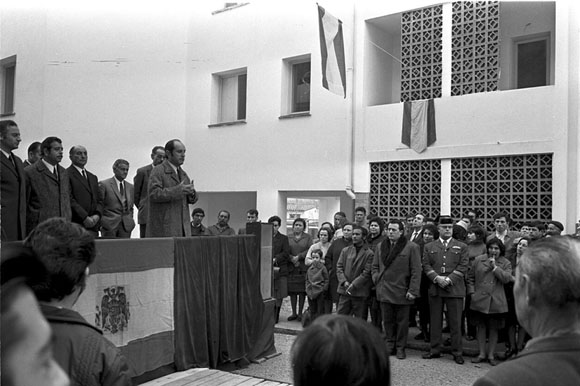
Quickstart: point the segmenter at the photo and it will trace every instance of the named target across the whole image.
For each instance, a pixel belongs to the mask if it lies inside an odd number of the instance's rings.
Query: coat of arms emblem
[[[97,305],[96,309],[95,324],[105,332],[113,334],[127,330],[130,317],[129,303],[127,299],[127,295],[125,290],[125,286],[110,286],[103,289],[104,293],[101,300],[101,308]]]

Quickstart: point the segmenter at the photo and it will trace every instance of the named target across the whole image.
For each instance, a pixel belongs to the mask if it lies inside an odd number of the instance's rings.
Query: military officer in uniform
[[[456,363],[463,364],[462,349],[461,319],[464,299],[466,295],[465,279],[468,269],[467,245],[452,238],[453,228],[453,219],[449,216],[441,216],[438,227],[440,235],[439,239],[425,245],[422,260],[424,272],[430,282],[428,294],[429,293],[431,336],[431,345],[430,352],[423,355],[424,359],[437,358],[441,356],[442,336],[442,320],[444,307],[447,307],[447,316],[451,334],[452,353]]]

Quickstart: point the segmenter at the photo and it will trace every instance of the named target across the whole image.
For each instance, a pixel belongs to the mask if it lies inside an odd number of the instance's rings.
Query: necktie
[[[177,169],[177,173],[179,181],[182,181],[182,170],[179,166]]]
[[[448,241],[446,240],[442,243],[444,244],[444,248],[447,249]]]
[[[83,168],[82,173],[83,176],[86,180],[87,178],[87,176],[85,171]]]
[[[58,180],[58,175],[57,168],[56,165],[53,169],[53,173],[57,180]]]
[[[127,202],[125,194],[124,183],[122,180],[120,183],[120,189],[121,199],[123,206],[123,210],[126,211],[127,209]]]
[[[14,158],[12,154],[10,154],[9,157],[9,159],[15,170],[17,169],[16,166],[16,162],[15,164]]]
[[[412,236],[411,241],[414,241],[416,238],[418,234],[418,233],[419,232],[415,231]]]

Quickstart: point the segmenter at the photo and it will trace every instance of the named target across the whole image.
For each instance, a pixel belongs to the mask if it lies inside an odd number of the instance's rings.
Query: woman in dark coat
[[[498,331],[504,327],[505,316],[508,310],[507,302],[503,285],[512,281],[512,270],[510,262],[505,257],[505,246],[498,238],[494,238],[486,243],[487,254],[479,256],[474,259],[472,268],[468,273],[468,292],[471,296],[471,303],[470,308],[473,312],[472,319],[477,327],[477,336],[479,348],[479,356],[471,360],[475,363],[487,361],[493,366],[497,365],[494,354],[498,338]],[[486,340],[487,332],[489,332],[488,347],[486,352]]]
[[[280,311],[283,299],[288,295],[287,283],[288,275],[288,269],[287,265],[290,254],[290,249],[287,235],[280,234],[279,229],[281,222],[280,216],[273,216],[269,218],[268,223],[273,225],[273,230],[272,253],[273,261],[274,281],[273,296],[276,300],[275,309],[275,322],[278,323]]]
[[[378,244],[386,238],[383,233],[384,231],[384,223],[380,217],[374,217],[370,219],[368,224],[369,230],[366,240],[367,244],[374,254]],[[369,307],[372,324],[382,332],[382,318],[380,304],[377,298],[375,284],[371,288],[371,293],[369,299]]]
[[[486,232],[480,225],[473,225],[468,228],[467,235],[467,246],[469,261],[469,267],[472,268],[475,257],[486,254],[487,251],[485,242],[486,238]],[[470,341],[475,339],[476,332],[476,328],[472,321],[472,314],[470,308],[471,299],[468,295],[465,302],[464,316],[462,319],[462,331],[465,331],[464,324],[467,319],[467,329],[466,340]]]
[[[306,297],[305,284],[305,278],[307,270],[305,263],[305,258],[308,250],[313,243],[312,238],[309,233],[303,232],[306,228],[306,221],[301,218],[296,218],[293,223],[293,233],[288,237],[290,249],[290,257],[287,264],[288,270],[288,292],[290,296],[292,310],[292,314],[288,317],[288,321],[296,320],[301,321],[302,317],[302,313]],[[297,299],[298,303],[298,314],[297,311]]]

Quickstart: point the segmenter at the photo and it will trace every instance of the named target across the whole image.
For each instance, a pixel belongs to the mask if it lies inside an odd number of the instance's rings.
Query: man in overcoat
[[[43,156],[40,160],[25,169],[26,180],[27,212],[27,234],[31,232],[40,222],[53,217],[62,217],[70,221],[72,216],[70,192],[70,184],[67,171],[59,164],[63,157],[63,150],[62,141],[56,137],[48,137],[42,142],[41,147]]]
[[[191,232],[189,204],[196,204],[198,197],[193,182],[181,167],[184,162],[186,149],[183,143],[176,138],[167,142],[165,146],[166,159],[161,164],[154,167],[150,175],[148,191],[149,201],[149,209],[146,233],[147,237],[176,237],[191,236]]]
[[[421,264],[421,259],[418,245],[408,240],[404,235],[404,224],[399,220],[390,220],[387,226],[387,233],[388,239],[384,240],[378,244],[372,267],[372,278],[376,288],[377,298],[380,303],[387,341],[391,354],[396,354],[397,359],[406,359],[405,351],[408,335],[410,308],[416,298],[420,296]]]

